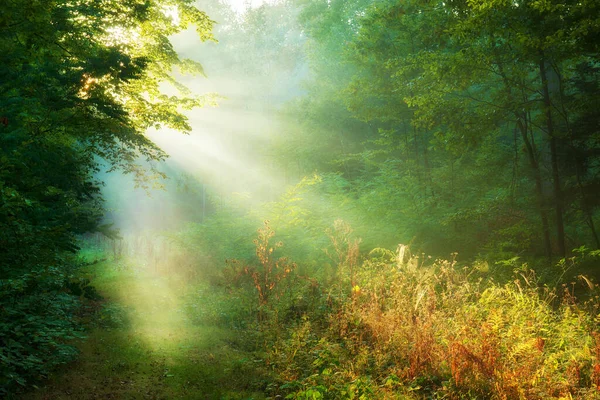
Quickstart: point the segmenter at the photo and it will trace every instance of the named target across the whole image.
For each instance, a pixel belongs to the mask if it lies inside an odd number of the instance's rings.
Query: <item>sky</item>
[[[248,6],[249,5],[252,7],[257,7],[266,2],[268,2],[265,0],[225,0],[225,2],[229,3],[232,7],[237,13],[242,13]]]

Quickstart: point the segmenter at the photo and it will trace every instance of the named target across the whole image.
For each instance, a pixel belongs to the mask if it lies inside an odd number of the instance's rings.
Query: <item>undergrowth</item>
[[[255,329],[259,338],[256,343],[270,374],[265,390],[271,398],[306,399],[541,399],[600,398],[600,334],[597,315],[600,306],[597,287],[591,280],[582,276],[575,282],[553,286],[543,283],[533,270],[515,261],[511,280],[495,282],[480,266],[458,266],[455,258],[434,260],[423,256],[410,255],[408,247],[400,245],[395,252],[385,249],[375,249],[365,256],[358,255],[358,242],[348,225],[339,220],[328,233],[333,243],[328,251],[335,263],[335,272],[326,279],[312,279],[292,269],[275,272],[270,255],[282,245],[270,246],[269,241],[274,235],[266,225],[255,242],[258,257],[252,261],[232,261],[222,278],[239,295],[258,305],[247,313],[246,329]],[[252,280],[255,271],[262,273],[262,281]],[[266,259],[259,254],[270,254]]]
[[[245,378],[243,388],[277,399],[600,399],[600,331],[598,327],[600,306],[598,287],[592,279],[579,274],[583,260],[587,269],[597,260],[598,253],[580,249],[573,256],[552,267],[557,273],[540,276],[517,257],[495,265],[503,271],[497,275],[483,260],[470,265],[458,264],[456,253],[448,259],[433,259],[421,254],[412,254],[408,246],[399,245],[394,251],[379,247],[361,255],[360,241],[346,222],[336,221],[325,233],[331,242],[319,259],[324,264],[308,267],[286,256],[294,241],[283,242],[266,220],[254,241],[255,253],[218,263],[221,249],[211,252],[210,240],[200,246],[178,242],[173,234],[157,246],[139,239],[113,247],[114,252],[137,247],[148,255],[137,260],[155,274],[167,276],[169,282],[185,283],[186,290],[178,292],[182,310],[194,326],[218,326],[233,334],[224,341],[231,350],[246,355],[230,365],[229,375],[242,374]],[[105,317],[104,329],[128,323],[119,319],[120,311],[106,308],[99,314]],[[116,272],[121,268],[117,258],[113,263]],[[162,254],[156,248],[169,249]]]
[[[78,261],[65,255],[63,266],[40,266],[25,273],[6,278],[0,279],[0,398],[16,398],[24,390],[37,384],[48,376],[53,369],[74,359],[78,353],[73,345],[73,339],[83,337],[83,332],[78,315],[81,310],[80,300],[85,297],[93,297],[96,293],[89,288],[88,284],[77,276]]]

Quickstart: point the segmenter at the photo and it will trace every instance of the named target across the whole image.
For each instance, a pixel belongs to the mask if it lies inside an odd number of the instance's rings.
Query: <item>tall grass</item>
[[[501,284],[483,276],[475,267],[458,267],[455,260],[431,260],[423,257],[407,256],[407,248],[401,245],[396,253],[379,248],[373,251],[358,266],[340,265],[341,279],[330,283],[329,294],[322,300],[331,306],[325,318],[307,312],[301,322],[292,328],[290,334],[275,345],[269,355],[280,384],[274,395],[285,395],[289,398],[402,398],[497,399],[600,398],[600,334],[598,330],[598,298],[593,296],[594,285],[588,280],[588,300],[582,303],[575,298],[574,285],[565,285],[556,289],[541,285],[534,272],[525,266],[515,269],[513,280]],[[355,248],[346,245],[349,255],[338,259],[355,259]]]
[[[255,351],[265,373],[259,386],[272,398],[309,399],[600,399],[600,306],[596,285],[589,279],[581,277],[577,283],[544,285],[534,270],[511,260],[512,278],[495,281],[484,265],[458,266],[454,255],[445,260],[410,254],[409,247],[400,245],[395,251],[378,248],[365,255],[359,253],[360,246],[349,225],[337,220],[326,233],[332,243],[323,253],[329,266],[309,269],[282,256],[295,247],[293,241],[286,241],[284,248],[269,224],[258,231],[255,254],[243,259],[218,262],[216,255],[204,253],[211,240],[202,245],[202,252],[175,239],[166,257],[152,255],[158,270],[172,274],[183,274],[190,280],[199,279],[213,284],[211,298],[236,304],[236,310],[218,312],[210,320],[251,334],[240,335],[239,347]],[[206,319],[205,300],[202,307],[188,307],[192,318]],[[204,268],[207,273],[189,273]],[[190,297],[188,304],[199,303]],[[569,265],[578,261],[570,258]]]

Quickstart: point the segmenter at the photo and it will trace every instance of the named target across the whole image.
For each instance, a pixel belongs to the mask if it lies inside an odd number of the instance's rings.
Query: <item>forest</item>
[[[600,399],[600,0],[3,0],[0,12],[0,399],[453,399]]]

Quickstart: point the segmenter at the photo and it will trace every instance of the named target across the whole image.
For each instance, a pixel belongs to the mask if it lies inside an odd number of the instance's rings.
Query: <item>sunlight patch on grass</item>
[[[84,272],[94,283],[105,298],[103,310],[98,316],[97,327],[88,333],[87,339],[77,344],[81,353],[77,361],[56,372],[44,386],[23,398],[30,400],[96,399],[103,398],[134,399],[263,399],[265,395],[255,392],[251,386],[254,365],[245,361],[253,358],[249,355],[232,347],[231,343],[237,333],[217,325],[193,322],[183,310],[182,303],[186,293],[197,293],[197,288],[185,280],[174,276],[162,276],[136,263],[125,261],[102,262],[86,268]]]
[[[131,323],[131,330],[145,342],[149,349],[177,353],[180,349],[180,344],[193,334],[194,328],[184,312],[181,304],[179,295],[184,289],[178,285],[174,285],[166,278],[158,276],[150,271],[141,268],[136,279],[130,280],[127,286],[119,286],[117,295],[120,303],[128,309]]]

